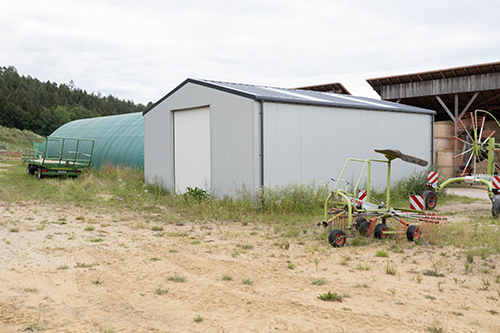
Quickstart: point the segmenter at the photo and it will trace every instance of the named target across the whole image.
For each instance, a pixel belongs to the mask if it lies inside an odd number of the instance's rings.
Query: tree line
[[[14,66],[0,67],[0,125],[11,128],[17,128],[21,130],[29,130],[46,137],[55,130],[66,123],[78,119],[145,111],[146,105],[136,104],[130,100],[121,100],[111,95],[102,97],[101,94],[88,93],[84,90],[75,87],[73,81],[68,84],[58,84],[50,81],[44,82],[30,76],[20,76]]]

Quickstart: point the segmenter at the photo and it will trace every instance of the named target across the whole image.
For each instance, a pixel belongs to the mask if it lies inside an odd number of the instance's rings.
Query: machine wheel
[[[366,236],[366,232],[368,229],[370,225],[370,222],[366,221],[364,222],[362,222],[358,229],[360,234]]]
[[[33,165],[29,164],[27,166],[27,172],[26,170],[27,175],[32,175],[33,173],[32,166]]]
[[[437,203],[437,196],[435,192],[431,191],[426,191],[421,195],[424,197],[425,207],[426,209],[431,210],[435,208]]]
[[[379,239],[386,239],[388,236],[388,234],[385,234],[382,232],[387,231],[388,231],[388,228],[386,224],[382,223],[377,225],[376,225],[374,229],[374,236]]]
[[[494,195],[492,199],[492,214],[493,218],[499,218],[500,216],[500,195]]]
[[[44,178],[43,171],[43,170],[40,166],[38,169],[38,179],[42,179]]]
[[[334,247],[340,247],[344,246],[346,242],[345,233],[341,230],[334,230],[330,233],[329,238],[329,243]]]
[[[418,225],[410,225],[407,230],[407,237],[409,241],[416,241],[420,239],[420,229]]]
[[[358,228],[358,231],[360,227],[363,222],[367,222],[367,219],[366,218],[362,216],[358,216],[355,220],[355,225],[357,230]]]

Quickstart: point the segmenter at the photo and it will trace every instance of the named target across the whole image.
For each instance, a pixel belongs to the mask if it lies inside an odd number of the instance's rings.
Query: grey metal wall
[[[260,144],[260,131],[259,104],[250,99],[194,84],[189,83],[182,87],[158,105],[144,116],[145,168],[145,180],[150,182],[156,179],[162,183],[164,187],[170,188],[174,187],[173,115],[175,111],[206,106],[210,106],[211,148],[211,189],[215,194],[222,195],[245,189],[252,191],[260,184],[260,162],[259,158]]]
[[[271,103],[264,103],[264,180],[267,185],[290,182],[298,182],[327,181],[338,176],[347,158],[378,158],[386,161],[384,156],[374,152],[374,149],[394,148],[395,149],[431,161],[432,115],[394,112],[373,111],[312,106]],[[418,166],[395,160],[392,164],[391,180],[396,180],[415,171],[423,170]],[[383,189],[386,184],[386,170],[384,165],[372,169],[372,185]],[[343,178],[351,179],[358,176],[361,169],[359,165],[350,166],[349,171]]]

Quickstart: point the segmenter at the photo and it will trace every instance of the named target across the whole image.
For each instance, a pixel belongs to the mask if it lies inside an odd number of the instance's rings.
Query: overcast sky
[[[350,0],[257,0],[253,1],[223,0],[110,0],[36,0],[0,0],[0,66],[15,66],[20,74],[62,84],[73,80],[76,86],[90,92],[109,94],[138,103],[155,102],[187,78],[195,78],[288,88],[327,83],[340,82],[354,95],[378,98],[365,79],[496,61],[500,61],[500,7],[498,1],[425,0],[417,1],[395,0],[362,1]]]

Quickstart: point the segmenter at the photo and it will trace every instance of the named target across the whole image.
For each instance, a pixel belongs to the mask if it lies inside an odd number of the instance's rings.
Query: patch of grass
[[[154,257],[149,259],[152,261],[161,261],[161,259]]]
[[[289,250],[290,244],[288,240],[282,239],[277,242],[274,243],[275,246],[282,249],[287,250]]]
[[[75,268],[88,268],[93,267],[93,264],[89,264],[81,263],[77,262]]]
[[[379,252],[378,250],[375,256],[378,257],[382,257],[389,258],[389,254],[385,251],[381,250]]]
[[[486,312],[488,312],[493,315],[497,315],[500,313],[495,310],[489,310]]]
[[[222,280],[227,281],[232,281],[233,277],[232,279],[232,276],[228,275],[223,275]]]
[[[242,279],[242,283],[248,285],[254,284],[253,283],[253,281],[249,278],[245,278],[247,279]]]
[[[190,243],[193,245],[197,245],[201,243],[201,241],[197,240],[193,241]]]
[[[155,292],[155,294],[159,295],[163,295],[167,293],[168,293],[169,289],[164,289],[160,287],[158,287]]]
[[[388,262],[387,262],[385,267],[386,273],[387,274],[392,275],[396,275],[397,271],[397,269]]]
[[[69,266],[67,265],[62,265],[56,268],[56,269],[60,270],[64,270],[69,269]]]
[[[180,275],[176,275],[174,276],[170,276],[166,279],[169,281],[177,282],[182,283],[186,282],[186,277]]]
[[[317,298],[324,301],[334,301],[341,302],[343,301],[342,296],[338,295],[340,294],[334,293],[329,292],[327,293],[318,295],[318,297]]]
[[[36,288],[24,288],[24,291],[27,292],[36,292],[39,290]]]
[[[196,323],[200,323],[204,320],[203,319],[199,314],[198,316],[194,318],[194,320]]]
[[[440,277],[444,277],[444,274],[440,273],[439,272],[439,268],[440,264],[438,263],[432,262],[432,268],[427,270],[422,273],[427,276]]]
[[[443,327],[440,327],[438,322],[438,324],[433,323],[435,324],[433,324],[427,328],[429,332],[434,333],[444,333],[444,331]]]
[[[13,233],[18,232],[19,232],[19,228],[17,227],[12,227],[14,228],[10,228],[9,231]]]
[[[349,244],[352,246],[366,246],[368,243],[368,238],[364,236],[357,235],[355,238],[353,238]]]
[[[316,279],[312,280],[311,284],[312,283],[314,285],[321,286],[319,285],[324,285],[326,281],[325,280],[324,278],[319,278],[321,279]]]
[[[456,316],[464,316],[463,313],[454,311],[452,311],[452,314]]]
[[[341,265],[348,265],[348,261],[352,260],[351,259],[351,256],[347,255],[343,255],[342,258],[341,263],[340,261]]]
[[[468,250],[466,253],[466,258],[468,263],[473,263],[474,259],[474,251],[472,250]]]
[[[99,279],[98,277],[97,280],[91,282],[96,285],[102,284],[102,280],[101,282]]]
[[[436,297],[430,295],[425,295],[427,296],[424,298],[429,299],[432,301],[436,300]]]
[[[356,269],[361,270],[370,270],[372,268],[369,263],[364,262],[366,263],[359,262],[356,268]]]
[[[176,253],[179,251],[176,249],[169,249],[169,252],[172,253]]]
[[[75,220],[80,221],[85,221],[85,217],[81,216],[79,216],[75,218]]]
[[[357,288],[369,288],[368,284],[366,283],[360,284],[358,283],[354,286]]]
[[[43,326],[42,326],[37,323],[33,323],[35,324],[30,324],[30,325],[23,329],[23,331],[40,331],[44,330]]]
[[[154,226],[150,229],[152,229],[152,231],[162,231],[165,229],[161,226]]]
[[[295,269],[295,265],[292,263],[288,263],[287,268],[289,269],[293,269],[291,270]]]
[[[95,227],[91,226],[89,226],[85,228],[84,231],[94,231],[95,229]]]
[[[237,247],[241,247],[244,250],[250,250],[254,248],[254,246],[250,244],[246,244],[242,245],[238,244]]]

